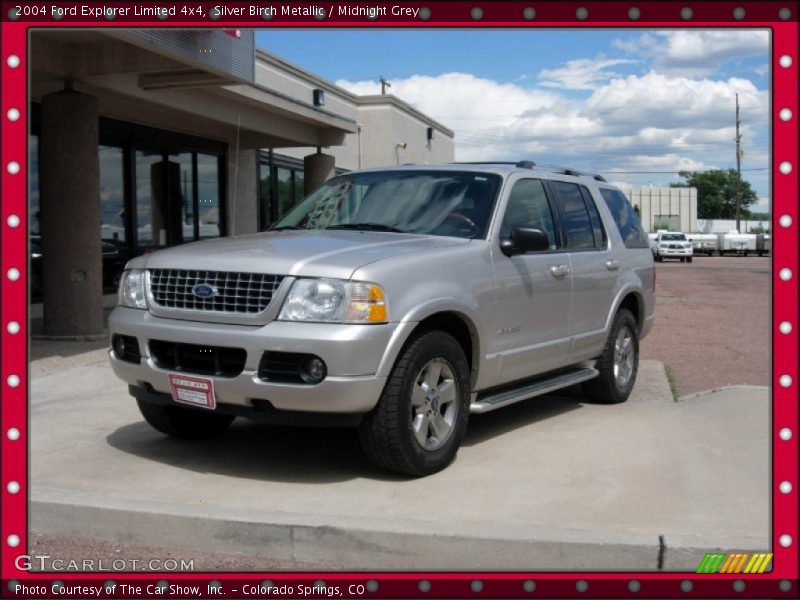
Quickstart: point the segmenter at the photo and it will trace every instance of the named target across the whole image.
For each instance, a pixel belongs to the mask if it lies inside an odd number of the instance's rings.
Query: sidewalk
[[[644,361],[630,402],[613,406],[585,404],[580,397],[543,397],[471,419],[467,438],[453,466],[426,479],[408,480],[376,470],[362,457],[355,431],[282,428],[237,420],[226,435],[213,441],[189,442],[170,439],[152,430],[142,421],[125,385],[114,377],[101,350],[71,356],[55,368],[58,352],[32,364],[30,528],[33,532],[70,535],[137,544],[355,566],[361,569],[641,569],[694,570],[706,552],[716,549],[754,551],[769,549],[769,394],[765,388],[732,388],[674,403],[661,363]]]

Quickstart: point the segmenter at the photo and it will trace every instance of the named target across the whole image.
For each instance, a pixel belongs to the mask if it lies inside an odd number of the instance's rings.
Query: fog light
[[[300,370],[300,375],[305,382],[311,384],[316,384],[322,381],[325,377],[327,373],[327,369],[323,360],[315,356],[310,356],[301,363]]]
[[[125,354],[126,346],[124,337],[119,335],[114,338],[113,347],[117,357],[122,358]]]

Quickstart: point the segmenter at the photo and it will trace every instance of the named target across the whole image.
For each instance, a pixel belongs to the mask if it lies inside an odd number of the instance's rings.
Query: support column
[[[253,149],[240,149],[238,154],[229,146],[230,156],[228,168],[228,196],[229,234],[234,235],[239,235],[257,232],[259,224],[258,209],[259,194],[258,165],[257,159],[258,151]]]
[[[40,143],[40,199],[43,275],[43,331],[46,336],[101,336],[104,330],[99,187],[99,137],[98,100],[92,96],[66,90],[43,96],[41,109],[42,119]]]
[[[324,154],[318,149],[317,153],[305,156],[304,159],[304,192],[307,195],[319,188],[324,182],[335,176],[335,156]]]

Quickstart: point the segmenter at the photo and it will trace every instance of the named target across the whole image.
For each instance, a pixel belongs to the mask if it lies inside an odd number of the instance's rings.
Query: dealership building
[[[356,168],[411,163],[452,162],[454,155],[453,131],[392,95],[357,96],[276,56],[256,48],[253,30],[104,29],[68,31],[38,30],[30,35],[29,227],[32,240],[40,247],[43,334],[50,336],[92,336],[103,334],[104,282],[109,293],[109,282],[103,275],[104,256],[114,253],[127,259],[159,248],[215,237],[251,233],[264,229],[307,193],[332,176]]]

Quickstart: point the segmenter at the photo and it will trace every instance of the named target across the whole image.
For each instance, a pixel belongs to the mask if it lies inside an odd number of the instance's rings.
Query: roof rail
[[[591,177],[597,181],[607,182],[607,181],[602,175],[588,172],[568,167],[564,167],[556,165],[540,165],[540,168],[567,175],[579,177],[584,176]]]
[[[451,164],[498,165],[512,165],[518,168],[532,169],[535,168],[577,177],[583,176],[590,177],[597,181],[604,182],[608,181],[602,175],[583,171],[576,169],[554,165],[542,164],[538,165],[533,161],[523,160],[518,162],[510,161],[461,161],[450,163]]]

